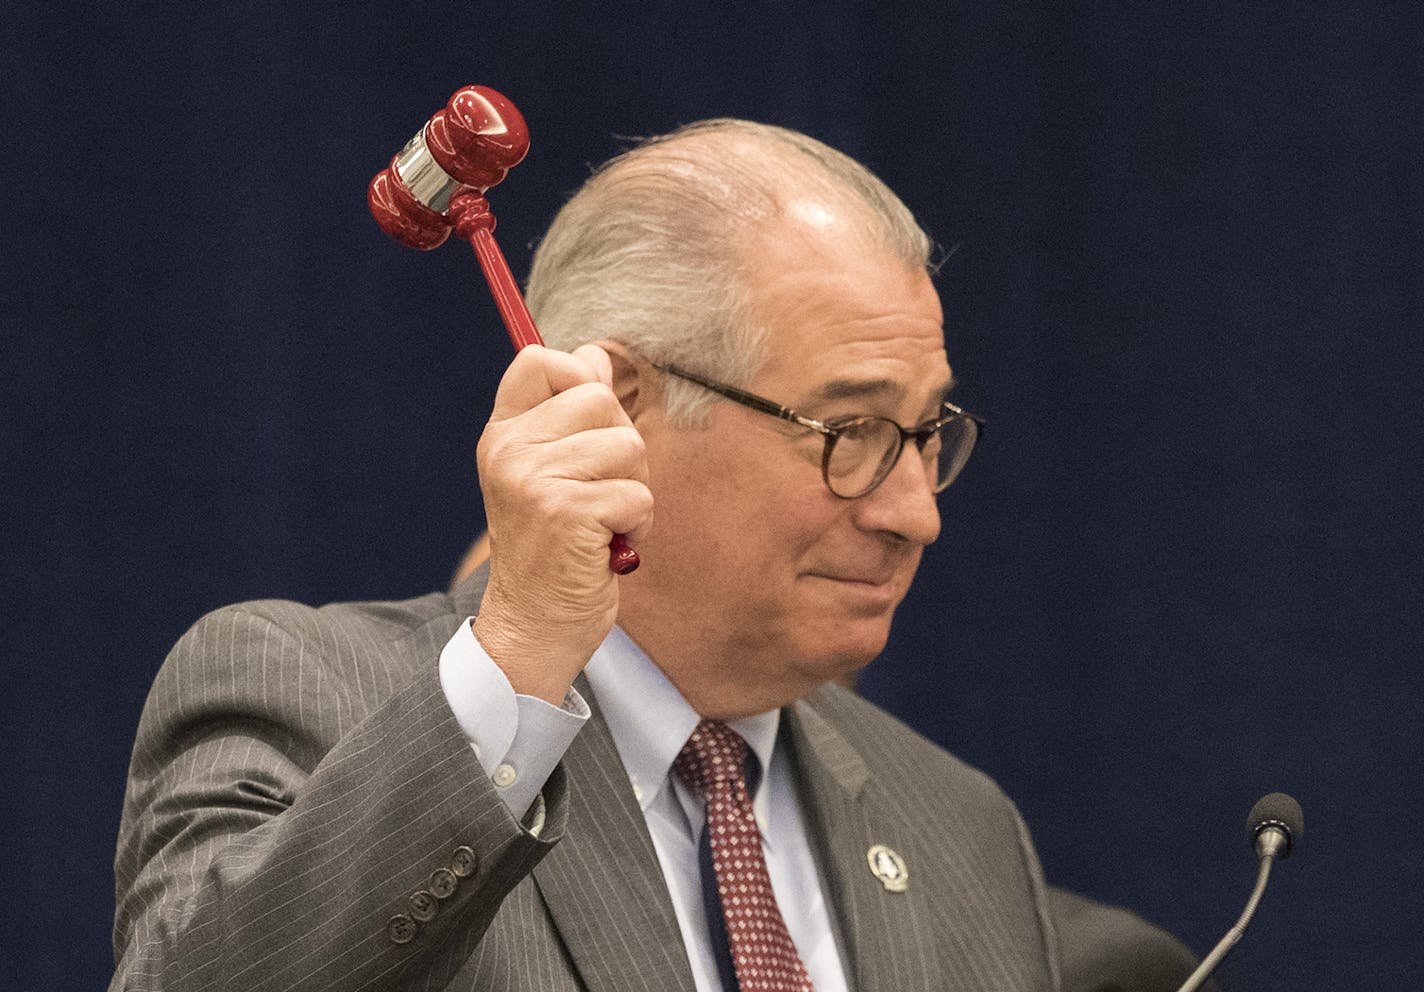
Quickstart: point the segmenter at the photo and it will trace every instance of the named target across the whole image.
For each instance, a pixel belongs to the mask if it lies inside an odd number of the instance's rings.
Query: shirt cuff
[[[589,715],[589,708],[578,692],[571,687],[560,707],[536,697],[516,694],[505,675],[474,637],[470,618],[461,624],[439,655],[439,676],[442,690],[460,728],[469,741],[480,764],[514,817],[522,820]]]

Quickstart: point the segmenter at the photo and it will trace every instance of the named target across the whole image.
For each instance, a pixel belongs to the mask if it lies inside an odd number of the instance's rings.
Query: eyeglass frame
[[[960,469],[942,484],[936,482],[933,492],[937,494],[946,490],[958,477],[986,427],[985,420],[945,400],[941,400],[941,411],[947,414],[908,429],[891,418],[874,415],[853,416],[841,422],[828,423],[811,418],[745,390],[709,379],[675,365],[650,362],[651,366],[658,371],[686,380],[751,409],[812,430],[822,435],[824,442],[821,463],[822,478],[829,491],[839,499],[858,499],[875,491],[894,470],[903,454],[906,440],[914,439],[917,451],[922,453],[925,445],[946,424],[956,419],[965,419],[975,424],[975,433]],[[836,443],[850,426],[868,420],[880,420],[892,424],[899,432],[898,447],[883,473],[865,490],[853,496],[844,496],[831,485],[829,470],[831,456]]]

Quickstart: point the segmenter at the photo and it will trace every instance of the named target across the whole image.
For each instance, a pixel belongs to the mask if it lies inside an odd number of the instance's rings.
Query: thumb
[[[600,346],[593,344],[585,344],[573,350],[572,355],[581,359],[590,365],[597,375],[600,382],[611,387],[612,383],[612,369],[611,360],[607,352]]]

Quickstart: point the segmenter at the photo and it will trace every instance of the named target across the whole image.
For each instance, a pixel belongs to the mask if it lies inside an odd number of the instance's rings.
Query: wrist
[[[562,705],[576,675],[583,667],[597,645],[584,649],[579,642],[550,636],[547,629],[528,619],[518,623],[506,623],[497,613],[483,608],[471,624],[474,636],[486,653],[505,675],[516,694],[536,697],[556,706]],[[533,630],[540,630],[542,636],[530,636]]]

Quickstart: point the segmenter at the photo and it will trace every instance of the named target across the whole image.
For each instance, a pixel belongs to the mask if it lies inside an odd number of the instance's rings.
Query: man
[[[645,144],[600,170],[558,216],[535,260],[528,300],[552,349],[526,348],[504,376],[478,454],[491,540],[490,563],[452,591],[401,604],[246,604],[207,616],[178,644],[158,677],[139,731],[119,842],[115,989],[374,989],[1057,989],[1063,984],[1051,903],[1024,825],[993,783],[833,684],[873,660],[939,521],[935,499],[973,449],[978,423],[946,398],[952,382],[924,236],[902,203],[860,165],[800,134],[741,122],[717,120]],[[644,564],[623,579],[609,572],[607,544],[626,533]]]

